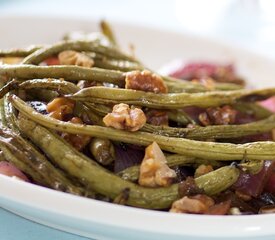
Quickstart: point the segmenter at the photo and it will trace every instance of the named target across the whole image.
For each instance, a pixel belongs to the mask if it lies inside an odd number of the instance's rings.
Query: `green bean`
[[[167,164],[169,167],[180,166],[187,166],[205,164],[210,164],[216,166],[220,166],[220,163],[216,162],[212,160],[212,161],[202,159],[198,159],[193,157],[189,157],[182,155],[177,154],[173,154],[166,157],[167,163]],[[125,169],[117,174],[119,176],[123,179],[125,180],[132,181],[137,181],[139,176],[139,172],[140,166],[138,165],[136,165]]]
[[[102,104],[117,104],[122,102],[124,103],[148,107],[158,109],[176,109],[188,106],[209,107],[219,106],[225,104],[231,104],[246,97],[253,95],[261,96],[266,98],[275,94],[275,88],[264,89],[256,90],[251,90],[221,91],[217,91],[201,93],[195,93],[191,94],[185,93],[157,94],[149,92],[139,91],[127,89],[112,88],[100,87],[92,87],[83,89],[76,93],[72,95],[68,95],[71,99],[87,102],[94,102]]]
[[[0,75],[5,75],[11,78],[29,79],[40,78],[63,78],[69,81],[76,81],[84,79],[88,81],[107,82],[115,84],[120,86],[124,86],[125,82],[125,74],[124,72],[107,69],[103,69],[94,67],[92,68],[88,68],[70,65],[41,66],[37,66],[25,64],[23,65],[0,65]],[[177,83],[172,83],[168,82],[167,85],[169,89],[169,92],[185,92],[187,93],[202,92],[206,91],[204,87],[199,84],[195,84],[181,81]]]
[[[3,126],[7,126],[7,123],[5,117],[4,104],[4,100],[2,99],[0,99],[0,126],[3,125]]]
[[[109,139],[105,138],[93,138],[89,146],[90,151],[97,162],[101,163],[103,165],[108,165],[114,161],[115,159],[115,151],[114,147],[112,143]]]
[[[249,161],[247,162],[242,162],[237,166],[239,167],[244,171],[250,173],[248,174],[253,174],[253,175],[258,173],[262,170],[264,163],[264,161]]]
[[[14,133],[19,133],[18,127],[16,125],[16,119],[15,112],[16,110],[8,100],[10,94],[6,94],[3,100],[4,106],[4,110],[6,125],[7,126],[11,129],[12,129]]]
[[[275,128],[275,116],[274,114],[269,117],[265,119],[245,124],[235,125],[216,125],[204,127],[198,126],[191,128],[181,128],[161,126],[154,126],[149,124],[145,124],[141,130],[147,132],[165,136],[174,137],[182,137],[190,139],[202,140],[211,139],[209,138],[219,139],[234,138],[268,132]]]
[[[89,119],[89,123],[90,122],[93,124],[101,126],[104,126],[103,120],[101,116],[100,116],[89,107],[80,103],[81,102],[76,102],[74,109],[74,114],[80,118],[86,120],[84,119]]]
[[[262,142],[257,142],[242,144],[221,143],[211,142],[204,142],[180,138],[175,138],[162,136],[144,132],[129,132],[105,127],[76,124],[60,121],[38,113],[17,97],[14,94],[10,99],[14,107],[18,109],[21,113],[36,122],[46,127],[60,131],[76,134],[82,134],[97,137],[101,137],[110,139],[116,141],[124,140],[122,142],[146,146],[155,141],[164,150],[188,156],[192,156],[204,159],[225,161],[230,160],[241,160],[244,158],[251,160],[259,160],[266,159],[275,160],[275,142],[268,141]]]
[[[63,78],[66,80],[75,81],[84,79],[88,81],[108,82],[120,85],[125,83],[125,78],[123,73],[118,71],[110,70],[105,70],[97,68],[88,68],[76,66],[69,65],[47,66],[21,65],[0,65],[0,75],[5,75],[12,78],[29,79],[40,78],[38,79],[45,78]]]
[[[30,47],[23,49],[17,49],[1,50],[0,53],[0,57],[25,57],[31,54],[42,47],[43,46],[30,46]]]
[[[19,84],[18,88],[28,90],[26,89],[41,88],[46,89],[55,90],[63,94],[74,93],[78,91],[80,89],[74,84],[63,80],[55,79],[35,79],[31,80],[28,80]],[[79,118],[85,117],[84,115],[90,119],[94,124],[99,125],[103,125],[102,118],[96,114],[88,107],[84,105],[79,102],[77,102],[75,108],[74,107],[74,112]]]
[[[210,91],[206,87],[199,83],[195,83],[188,81],[172,77],[168,76],[162,76],[168,87],[169,87],[175,91],[173,92],[182,92],[181,89],[186,89],[190,88],[190,93],[192,92],[191,89],[193,89],[193,92],[199,92]],[[242,86],[238,84],[228,83],[215,83],[214,88],[214,90],[225,91],[232,90],[236,90],[243,89],[243,87]]]
[[[106,105],[98,104],[87,102],[85,102],[85,105],[90,109],[100,116],[104,116],[108,113],[112,112],[112,108]]]
[[[221,192],[225,190],[236,182],[238,178],[240,173],[238,169],[236,167],[232,166],[225,166],[216,170],[203,175],[199,177],[195,178],[195,184],[201,188],[210,195],[214,195]]]
[[[118,46],[116,39],[111,27],[108,22],[107,22],[103,20],[100,23],[101,32],[105,35],[113,46]]]
[[[76,85],[70,82],[64,81],[65,80],[46,78],[48,79],[38,79],[28,80],[21,83],[20,83],[18,87],[25,90],[36,88],[40,88],[44,89],[53,90],[57,91],[63,94],[74,93],[80,90]]]
[[[135,70],[143,70],[144,68],[139,64],[132,62],[124,60],[110,59],[105,58],[101,59],[95,59],[94,62],[95,62],[94,67],[102,68],[107,69],[118,70],[124,72]]]
[[[126,200],[128,205],[153,209],[159,209],[168,208],[178,197],[178,186],[177,184],[164,188],[145,188],[124,180],[106,170],[84,155],[72,148],[62,139],[57,135],[27,119],[21,118],[19,121],[20,129],[39,146],[42,150],[46,151],[51,159],[62,168],[64,169],[97,192],[113,199],[114,199],[125,189],[129,189],[129,198]],[[205,190],[206,194],[213,194],[224,190],[233,184],[237,178],[238,172],[234,167],[229,167],[227,166],[195,179],[196,184],[201,188]]]
[[[186,125],[189,123],[196,124],[194,120],[183,111],[184,110],[178,109],[180,110],[172,110],[167,112],[168,114],[168,119],[181,124]]]
[[[80,90],[76,85],[70,82],[64,81],[65,80],[46,78],[48,79],[37,79],[27,80],[23,82],[13,80],[7,84],[1,89],[0,90],[0,98],[4,96],[7,93],[13,90],[18,89],[22,89],[27,90],[37,88],[45,89],[50,90],[55,90],[63,94],[74,93]]]
[[[226,91],[239,90],[243,88],[240,85],[234,84],[216,83],[214,89],[212,90],[206,88],[202,85],[198,83],[194,83],[178,79],[177,82],[165,82],[168,88],[170,94],[171,93],[195,93],[213,91]],[[164,75],[163,77],[162,75],[163,79],[165,79]]]
[[[18,87],[18,81],[14,80],[13,80],[9,82],[4,85],[0,90],[0,99],[4,97],[4,95],[11,91],[12,90],[17,89]]]
[[[41,48],[25,58],[23,62],[25,64],[34,64],[36,65],[40,63],[49,57],[56,55],[60,52],[65,51],[63,50],[87,51],[96,52],[115,59],[129,60],[130,61],[136,62],[137,61],[133,58],[121,52],[114,48],[108,47],[98,44],[98,42],[94,41],[76,40],[78,41],[64,41],[48,47]]]
[[[166,188],[154,188],[156,189],[145,188],[124,180],[108,171],[70,146],[61,138],[57,135],[27,119],[21,118],[19,121],[19,126],[22,131],[46,153],[52,161],[71,175],[75,177],[89,188],[112,199],[119,195],[124,189],[129,188],[130,190],[129,198],[127,202],[128,205],[153,209],[159,209],[168,208],[172,203],[172,202],[178,198],[178,185],[175,184]]]
[[[63,191],[79,195],[84,195],[84,190],[74,184],[68,179],[54,166],[41,154],[31,145],[25,140],[17,135],[12,133],[8,130],[0,129],[1,136],[0,139],[0,147],[5,155],[6,159],[14,164],[21,170],[26,173],[34,179],[37,183],[54,189]]]
[[[252,114],[258,119],[263,119],[269,117],[272,113],[267,109],[261,106],[257,103],[253,102],[252,103],[248,102],[238,102],[237,104],[233,104],[233,108],[241,112],[248,114]]]

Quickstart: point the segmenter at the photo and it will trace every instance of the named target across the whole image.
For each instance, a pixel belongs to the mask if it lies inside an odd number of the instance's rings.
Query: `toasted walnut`
[[[223,125],[234,124],[236,119],[237,111],[231,107],[229,106],[225,106],[221,107],[214,107],[208,108],[207,107],[206,112],[200,114],[199,117],[200,122],[205,126],[212,125]]]
[[[194,176],[197,177],[201,176],[210,172],[213,171],[213,167],[210,165],[206,165],[202,164],[200,165],[199,165],[197,169],[196,168]]]
[[[122,104],[118,104],[113,107],[112,113],[107,114],[103,119],[103,123],[104,122],[106,126],[110,126],[117,129],[122,129],[132,131],[136,131],[143,127],[143,126],[146,122],[146,117],[144,113],[141,109],[137,108],[130,108],[129,105],[121,103]]]
[[[210,198],[205,195],[198,196],[197,194],[198,197],[188,197],[186,196],[174,202],[171,207],[170,212],[179,213],[187,213],[202,214],[206,213],[209,208],[209,207],[214,205],[214,201]]]
[[[93,59],[92,59],[86,55],[85,54],[70,50],[65,50],[67,51],[63,51],[58,54],[58,59],[61,65],[75,65],[85,67],[91,67],[95,64],[94,63]]]
[[[229,213],[231,204],[231,200],[226,200],[228,201],[221,202],[210,207],[206,214],[213,215],[225,215]]]
[[[55,99],[48,103],[46,109],[50,116],[56,119],[60,120],[64,120],[64,118],[67,114],[68,115],[72,114],[74,109],[75,103],[74,101],[63,97],[58,97],[60,98],[55,98]]]
[[[62,133],[61,136],[62,137],[76,149],[79,151],[83,150],[87,145],[90,142],[91,138],[91,137],[86,135],[76,134]],[[81,119],[77,117],[73,117],[69,122],[77,124],[83,124],[82,120]]]
[[[215,204],[215,201],[210,197],[204,194],[198,194],[190,197],[186,196],[174,202],[171,207],[170,212],[179,213],[187,213],[200,214],[221,215],[225,215],[229,212],[231,204],[231,201],[229,200]]]
[[[153,142],[152,144],[147,147],[145,151],[145,155],[140,167],[139,184],[143,186],[149,187],[168,186],[172,183],[173,179],[177,176],[174,170],[170,169],[166,163],[166,159],[163,153],[156,142]]]
[[[147,123],[149,123],[156,126],[168,126],[168,115],[166,111],[155,110],[153,109],[154,110],[149,110],[145,113],[146,115]]]
[[[161,93],[167,93],[168,91],[167,87],[164,82],[162,78],[156,74],[146,70],[143,71],[133,71],[126,73],[126,77],[125,81],[126,83],[125,88],[128,89],[140,90],[148,92]]]

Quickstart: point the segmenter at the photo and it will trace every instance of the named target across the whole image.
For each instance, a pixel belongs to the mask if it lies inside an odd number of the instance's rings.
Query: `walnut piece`
[[[205,126],[212,125],[223,125],[234,124],[236,119],[237,111],[230,106],[226,106],[228,105],[221,107],[214,107],[208,108],[205,110],[207,111],[200,114],[199,117],[200,122]]]
[[[82,53],[76,52],[78,51],[69,50],[65,50],[67,51],[63,51],[58,54],[58,58],[61,65],[74,65],[91,68],[94,64],[94,61],[88,56]]]
[[[52,100],[52,101],[48,103],[46,109],[50,116],[56,119],[60,120],[64,120],[64,118],[67,114],[68,115],[72,114],[74,109],[75,103],[74,101],[67,98],[61,97],[60,97]]]
[[[91,138],[90,136],[78,134],[62,133],[61,136],[63,138],[69,143],[76,149],[79,151],[83,150],[87,145],[90,142]],[[80,118],[76,117],[73,117],[69,122],[76,124],[83,124],[83,122]]]
[[[168,115],[166,111],[157,110],[153,109],[151,109],[147,111],[146,112],[147,123],[149,123],[156,126],[168,126]]]
[[[190,197],[185,196],[182,198],[174,202],[171,207],[170,212],[179,213],[186,213],[203,214],[207,213],[210,207],[214,206],[215,203],[213,199],[207,196],[202,194],[200,194]]]
[[[113,108],[112,113],[108,113],[103,119],[103,123],[104,122],[106,126],[110,126],[114,128],[119,129],[131,131],[136,131],[143,127],[146,122],[146,117],[144,113],[141,109],[137,108],[130,108],[128,104],[121,103],[116,105]]]
[[[125,88],[128,89],[141,90],[146,92],[163,93],[167,93],[168,91],[167,87],[164,82],[162,78],[158,75],[147,70],[140,71],[136,70],[138,71],[133,71],[126,73],[126,77],[125,81],[126,83]]]
[[[174,170],[170,169],[166,163],[166,159],[163,153],[156,142],[154,142],[146,148],[145,155],[140,167],[139,184],[142,186],[150,187],[167,186],[171,185],[174,178],[176,178],[176,173]]]
[[[200,165],[199,165],[197,169],[196,168],[194,176],[197,177],[201,176],[210,172],[213,171],[213,167],[210,165],[206,165],[202,164]]]

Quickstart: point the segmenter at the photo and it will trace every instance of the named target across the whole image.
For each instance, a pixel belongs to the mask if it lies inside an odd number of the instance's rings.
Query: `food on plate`
[[[101,33],[86,36],[80,35],[68,34],[64,40],[56,44],[18,49],[0,51],[0,77],[1,81],[0,98],[0,174],[12,176],[28,182],[68,193],[118,204],[149,209],[162,210],[183,214],[208,214],[213,215],[273,213],[275,201],[275,154],[274,131],[275,127],[274,102],[275,88],[261,89],[245,89],[245,82],[236,72],[232,64],[226,65],[204,62],[191,62],[183,65],[169,75],[161,75],[145,66],[137,59],[121,49],[108,22],[101,22]]]

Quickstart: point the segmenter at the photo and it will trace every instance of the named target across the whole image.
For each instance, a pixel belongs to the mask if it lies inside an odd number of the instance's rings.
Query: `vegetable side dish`
[[[210,214],[214,215],[270,213],[275,212],[275,164],[275,146],[273,129],[275,128],[274,102],[275,88],[263,89],[244,89],[245,81],[236,74],[232,65],[220,65],[204,62],[186,64],[167,76],[162,76],[147,68],[133,56],[126,54],[121,50],[109,25],[102,20],[100,27],[102,32],[83,36],[68,34],[62,42],[47,46],[34,46],[27,49],[0,50],[0,79],[2,88],[0,90],[0,173],[25,181],[60,191],[114,203],[142,208],[164,210],[177,213]]]

